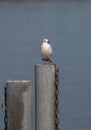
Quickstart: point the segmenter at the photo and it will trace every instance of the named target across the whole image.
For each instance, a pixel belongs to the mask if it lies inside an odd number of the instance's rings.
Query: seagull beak
[[[48,43],[51,43],[49,40]]]

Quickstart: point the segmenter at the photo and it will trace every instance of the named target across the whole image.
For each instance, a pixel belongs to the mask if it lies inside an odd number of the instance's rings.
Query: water
[[[2,99],[3,92],[3,88],[6,80],[11,79],[30,79],[34,81],[34,65],[37,63],[41,63],[40,48],[39,48],[43,38],[48,38],[52,42],[53,50],[54,48],[54,53],[52,58],[53,62],[57,63],[57,64],[60,69],[60,112],[61,110],[60,117],[60,130],[91,130],[91,48],[91,6],[91,2],[33,2],[29,3],[0,3],[0,98]],[[0,130],[3,130],[4,127],[3,122],[3,114],[0,108]],[[1,99],[0,102],[1,105]]]

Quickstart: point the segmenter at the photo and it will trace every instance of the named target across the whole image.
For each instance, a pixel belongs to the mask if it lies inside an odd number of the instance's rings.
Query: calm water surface
[[[91,2],[33,2],[29,3],[0,3],[0,98],[2,98],[3,93],[3,89],[6,80],[11,79],[30,79],[34,81],[34,65],[37,63],[41,63],[40,48],[39,48],[43,38],[48,38],[52,42],[53,50],[54,48],[54,53],[52,58],[53,62],[57,63],[57,64],[60,69],[60,112],[61,110],[60,117],[60,130],[91,130]],[[3,114],[0,108],[0,130],[3,130],[4,127],[3,122]],[[0,102],[1,105],[1,99]],[[34,90],[34,85],[33,88]]]

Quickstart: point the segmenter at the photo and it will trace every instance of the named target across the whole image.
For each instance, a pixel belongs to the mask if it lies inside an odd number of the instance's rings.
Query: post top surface
[[[12,82],[16,83],[14,82],[20,82],[24,83],[29,82],[33,82],[30,80],[7,80],[6,83],[10,82],[14,83]]]
[[[51,64],[46,63],[42,64],[36,64],[36,66],[55,66],[57,64]]]

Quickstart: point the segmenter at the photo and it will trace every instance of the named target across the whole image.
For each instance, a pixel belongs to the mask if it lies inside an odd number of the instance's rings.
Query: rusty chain
[[[4,87],[4,96],[5,100],[4,98],[5,102],[5,111],[4,122],[5,126],[4,130],[7,130],[7,87]]]
[[[56,106],[56,122],[55,120],[56,126],[56,130],[59,130],[59,70],[55,64],[56,71],[55,74],[55,81],[56,93],[55,92],[56,98],[55,104]]]

